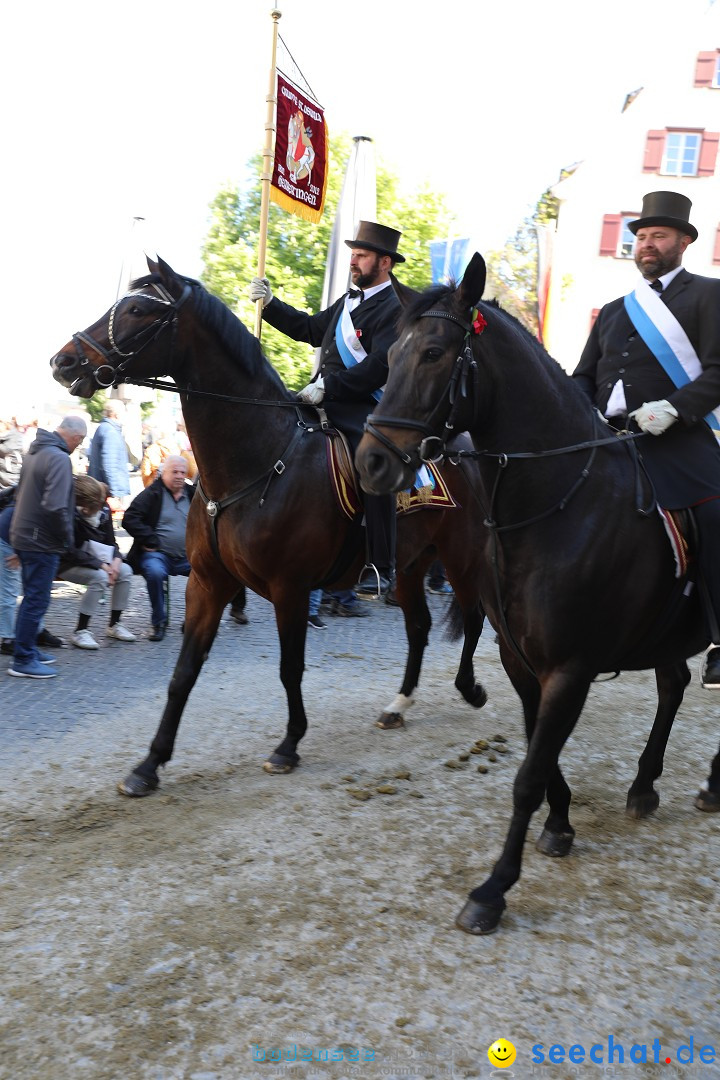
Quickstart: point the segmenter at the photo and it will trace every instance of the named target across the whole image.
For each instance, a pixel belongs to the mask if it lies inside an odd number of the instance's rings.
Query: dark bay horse
[[[515,319],[491,303],[480,303],[485,284],[485,263],[476,253],[459,286],[437,287],[421,295],[394,282],[405,310],[389,358],[390,374],[382,401],[370,417],[355,459],[365,490],[378,493],[402,489],[420,462],[441,455],[449,431],[469,430],[476,449],[486,523],[474,542],[483,551],[481,595],[487,614],[499,632],[501,660],[522,702],[528,747],[514,784],[512,817],[504,848],[488,880],[472,892],[456,923],[473,934],[491,933],[499,924],[507,892],[520,876],[522,852],[531,818],[546,796],[550,811],[537,847],[545,854],[559,856],[569,852],[574,833],[568,818],[570,791],[558,765],[559,755],[578,719],[592,681],[598,674],[655,668],[659,702],[653,728],[627,799],[630,816],[642,817],[656,809],[659,800],[652,783],[661,773],[668,735],[690,677],[686,661],[710,643],[696,588],[675,576],[675,560],[649,485],[638,467],[635,438],[614,435],[573,381]],[[694,805],[703,810],[720,810],[720,752]]]
[[[186,544],[192,570],[187,584],[185,626],[182,646],[169,687],[167,703],[148,756],[119,784],[124,795],[146,796],[158,786],[158,767],[170,761],[183,710],[216,634],[223,610],[242,582],[273,603],[280,642],[280,677],[287,695],[289,716],[286,734],[263,767],[271,773],[291,772],[299,762],[297,748],[308,727],[301,691],[310,589],[321,586],[350,587],[364,562],[363,529],[341,511],[331,486],[324,435],[316,411],[301,407],[264,356],[259,343],[225,305],[196,282],[176,274],[165,262],[148,260],[150,275],[138,280],[96,324],[77,334],[51,361],[53,376],[76,396],[91,397],[98,388],[170,375],[167,389],[179,389],[185,421],[199,468],[199,486],[188,517]],[[456,508],[419,510],[398,519],[398,599],[404,614],[409,650],[401,693],[379,718],[378,727],[400,726],[418,681],[431,621],[425,595],[424,574],[436,554],[443,560],[462,616],[465,640],[455,686],[473,707],[483,706],[487,695],[474,676],[473,657],[485,617],[478,599],[477,551],[470,539],[482,525],[482,512],[468,479],[476,466],[467,463],[442,470]]]

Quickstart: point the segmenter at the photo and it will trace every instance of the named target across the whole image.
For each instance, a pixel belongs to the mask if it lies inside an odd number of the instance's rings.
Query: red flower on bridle
[[[477,308],[473,309],[471,314],[472,320],[472,330],[474,334],[478,335],[483,332],[487,325],[487,321]]]

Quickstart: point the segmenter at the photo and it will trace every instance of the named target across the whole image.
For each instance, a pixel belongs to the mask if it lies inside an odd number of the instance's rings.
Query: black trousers
[[[715,617],[716,625],[720,626],[720,497],[693,506],[693,511],[698,528],[699,540],[698,562],[704,579],[709,601]],[[720,641],[713,641],[714,644],[720,645]]]
[[[362,493],[365,510],[365,521],[367,545],[367,562],[373,563],[382,575],[391,578],[395,572],[396,550],[396,498],[395,494],[383,495],[370,495]],[[346,436],[354,456],[363,434],[364,423],[374,403],[324,400],[323,405],[331,424]]]

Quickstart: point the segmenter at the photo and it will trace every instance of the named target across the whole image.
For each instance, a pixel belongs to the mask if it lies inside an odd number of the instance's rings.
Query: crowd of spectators
[[[185,548],[185,527],[198,467],[183,423],[142,424],[142,458],[130,454],[123,430],[125,413],[122,401],[109,398],[94,432],[85,417],[73,413],[59,420],[53,430],[40,427],[37,421],[16,417],[0,419],[0,652],[13,658],[7,673],[17,677],[48,680],[56,676],[53,654],[43,651],[71,646],[92,651],[100,647],[89,625],[107,602],[106,637],[122,643],[134,643],[139,636],[121,622],[129,600],[133,573],[144,577],[150,606],[149,641],[163,641],[168,627],[168,579],[191,572]],[[352,589],[330,592],[317,589],[309,595],[308,626],[319,631],[327,628],[322,615],[356,618],[368,616],[369,608]],[[63,638],[44,626],[54,581],[68,581],[80,587],[76,625]],[[248,623],[246,586],[240,585],[228,611],[231,619],[242,626]],[[451,595],[441,564],[433,564],[428,581],[428,591]],[[133,540],[129,551],[123,556],[115,534],[118,526]],[[386,598],[387,604],[395,604],[393,589]]]

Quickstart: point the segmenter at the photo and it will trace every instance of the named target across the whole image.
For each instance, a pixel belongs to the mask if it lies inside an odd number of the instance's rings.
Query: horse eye
[[[442,357],[443,353],[443,350],[437,347],[431,347],[426,350],[422,362],[433,363]]]

